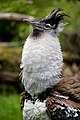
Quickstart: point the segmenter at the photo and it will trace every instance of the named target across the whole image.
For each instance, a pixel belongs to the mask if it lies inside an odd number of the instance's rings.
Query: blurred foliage
[[[0,68],[1,72],[3,70],[7,71],[5,70],[14,72],[16,71],[19,71],[21,69],[19,69],[21,58],[21,51],[22,51],[21,47],[15,47],[17,48],[13,47],[1,47],[0,50],[0,57],[1,55],[0,60]]]
[[[80,58],[80,31],[64,31],[63,34],[63,39],[61,39],[62,41],[61,46],[63,51],[69,51],[74,54],[78,54]]]
[[[0,120],[21,120],[22,119],[22,115],[20,114],[22,114],[20,110],[20,96],[16,94],[12,94],[10,95],[0,95]]]
[[[21,91],[22,87],[21,82],[21,78],[19,81],[19,75],[21,70],[20,69],[21,58],[22,48],[20,47],[11,47],[13,46],[9,47],[10,46],[6,47],[0,47],[0,57],[1,55],[0,60],[0,75],[1,75],[0,77],[0,90],[3,94],[5,92],[9,93],[14,91],[14,90],[18,92],[19,94]],[[7,72],[7,74],[5,74],[3,73]],[[2,76],[1,73],[4,74]]]
[[[12,12],[23,13],[23,14],[35,16],[37,18],[41,18],[45,16],[53,10],[54,8],[59,7],[63,8],[64,9],[66,14],[67,14],[72,18],[68,18],[68,20],[70,23],[70,25],[65,29],[71,30],[75,30],[80,31],[80,4],[79,0],[48,0],[50,1],[46,0],[10,0],[4,1],[6,0],[0,0],[0,10],[1,14],[3,12]],[[13,21],[0,21],[0,40],[5,41],[9,41],[13,40],[16,41],[25,40],[29,32],[29,26],[25,23],[23,24],[22,22],[21,24]]]

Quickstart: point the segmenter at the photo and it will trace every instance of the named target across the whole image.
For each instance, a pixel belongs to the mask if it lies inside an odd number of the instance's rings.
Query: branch
[[[19,75],[20,74],[8,71],[3,71],[1,72],[0,70],[0,79],[3,80],[7,81],[8,82],[16,82],[17,78],[18,80]]]
[[[32,16],[29,16],[24,14],[16,13],[0,13],[0,20],[7,20],[14,21],[18,21],[22,22],[23,20],[24,19],[26,18],[32,20],[36,19]]]

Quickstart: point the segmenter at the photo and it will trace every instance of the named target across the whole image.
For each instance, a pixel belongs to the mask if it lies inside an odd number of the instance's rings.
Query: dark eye
[[[46,24],[45,23],[44,28],[47,29],[51,28],[51,25],[50,24]]]

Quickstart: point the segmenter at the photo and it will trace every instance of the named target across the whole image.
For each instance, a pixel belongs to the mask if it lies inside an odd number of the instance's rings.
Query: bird
[[[61,75],[63,64],[63,55],[62,53],[58,35],[60,35],[59,34],[67,24],[64,20],[64,17],[68,15],[65,14],[60,12],[63,10],[60,8],[55,8],[50,14],[45,17],[44,18],[32,21],[27,19],[24,19],[24,21],[32,25],[33,26],[33,30],[32,31],[27,38],[25,42],[23,47],[21,63],[20,68],[22,69],[21,73],[22,79],[22,83],[24,86],[25,92],[22,93],[21,98],[21,104],[23,108],[23,120],[50,120],[54,118],[55,119],[56,119],[55,112],[57,113],[57,109],[59,111],[64,111],[64,117],[66,113],[68,118],[69,117],[72,115],[75,117],[79,116],[78,113],[80,114],[79,107],[78,108],[73,106],[74,105],[66,106],[69,104],[71,104],[70,100],[68,100],[68,97],[65,97],[64,92],[66,95],[70,95],[73,96],[75,99],[80,98],[80,94],[80,90],[78,90],[79,95],[78,97],[74,97],[75,96],[77,96],[72,93],[71,95],[70,86],[69,89],[70,92],[66,92],[67,80],[61,79]],[[63,117],[61,113],[58,116],[62,118]],[[79,103],[77,103],[73,102],[78,106]],[[63,85],[64,82],[62,81],[65,81],[65,85]],[[68,101],[68,103],[66,105],[66,101]],[[62,105],[61,102],[60,102],[62,99]],[[61,103],[61,107],[60,105]],[[74,116],[73,114],[74,112]]]

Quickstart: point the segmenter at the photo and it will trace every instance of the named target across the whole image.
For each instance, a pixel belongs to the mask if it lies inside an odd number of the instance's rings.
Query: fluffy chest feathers
[[[47,101],[42,102],[41,102],[38,100],[35,101],[35,104],[33,104],[29,99],[26,103],[26,99],[24,103],[23,114],[23,120],[51,120],[48,115],[46,111],[47,110],[46,103],[45,102]]]
[[[22,72],[22,81],[25,87],[25,91],[26,90],[32,95],[36,95],[41,92],[45,90],[47,90],[45,89],[51,87],[55,85],[59,82],[60,79],[59,78],[61,73],[63,60],[62,54],[59,41],[57,35],[53,36],[48,33],[43,32],[41,36],[37,37],[37,38],[29,36],[26,41],[24,45],[22,56],[22,61],[21,68],[23,69]]]

